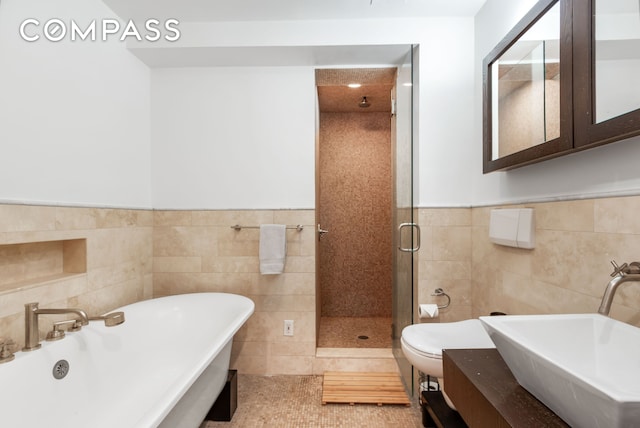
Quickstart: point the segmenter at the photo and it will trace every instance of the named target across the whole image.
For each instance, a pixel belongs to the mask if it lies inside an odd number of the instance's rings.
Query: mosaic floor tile
[[[392,322],[391,318],[381,317],[322,317],[320,323],[320,327],[318,343],[318,347],[339,348],[390,348],[392,344],[391,337],[392,330],[391,326]]]
[[[332,404],[322,405],[322,376],[274,376],[270,377],[239,374],[238,382],[238,406],[231,422],[204,422],[200,428],[350,428],[358,427],[379,428],[421,428],[421,414],[417,399],[413,398],[411,406],[378,406],[374,404],[351,405],[347,404]]]

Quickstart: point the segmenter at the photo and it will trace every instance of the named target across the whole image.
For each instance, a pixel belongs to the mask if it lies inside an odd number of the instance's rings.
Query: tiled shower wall
[[[318,244],[321,317],[390,317],[392,304],[392,229],[391,194],[392,188],[391,165],[391,120],[389,112],[322,112],[320,116],[319,155],[319,221],[329,232]]]
[[[151,211],[137,210],[9,205],[0,205],[0,337],[10,336],[21,349],[24,343],[24,303],[39,302],[41,307],[79,307],[91,314],[101,314],[119,306],[152,297],[151,251],[153,216]],[[71,274],[62,272],[61,242],[69,240],[86,241],[86,246],[75,250],[82,253],[73,255],[82,258],[82,269],[74,268]],[[29,264],[30,269],[42,271],[25,276],[24,270],[18,264]],[[53,317],[47,316],[41,320],[41,332],[45,331]]]

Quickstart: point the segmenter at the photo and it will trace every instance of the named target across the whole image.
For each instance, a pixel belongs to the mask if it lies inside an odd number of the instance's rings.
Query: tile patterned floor
[[[275,376],[269,377],[240,374],[238,380],[238,407],[231,422],[204,422],[200,428],[258,428],[262,427],[277,428],[353,428],[357,427],[380,428],[421,428],[421,413],[415,397],[410,407],[391,405],[379,406],[375,405],[321,404],[322,388],[322,376]]]
[[[391,318],[381,317],[322,317],[320,321],[320,328],[318,342],[318,347],[339,348],[390,348],[392,344],[391,337],[392,330],[391,326],[392,322]],[[369,339],[359,339],[358,336],[366,335]]]

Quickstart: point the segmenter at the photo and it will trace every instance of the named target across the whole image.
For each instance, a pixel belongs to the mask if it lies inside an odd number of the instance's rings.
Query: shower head
[[[360,108],[368,108],[371,104],[367,101],[367,97],[365,96],[363,96],[361,102],[360,100],[359,104],[358,104]]]

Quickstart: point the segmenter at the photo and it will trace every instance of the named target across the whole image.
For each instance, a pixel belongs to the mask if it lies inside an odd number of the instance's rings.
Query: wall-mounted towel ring
[[[435,296],[442,296],[446,297],[447,301],[446,303],[442,305],[438,305],[438,309],[442,309],[446,308],[450,305],[451,301],[451,299],[449,295],[444,292],[442,288],[438,288],[433,291],[435,292],[430,295]]]

